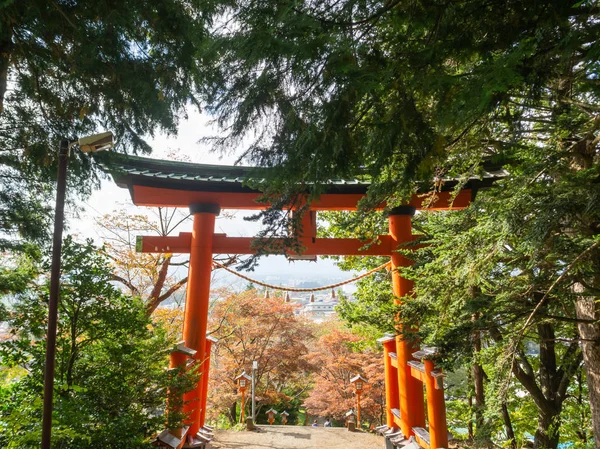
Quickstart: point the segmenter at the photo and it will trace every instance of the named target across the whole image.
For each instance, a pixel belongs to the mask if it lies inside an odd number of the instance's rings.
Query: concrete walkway
[[[259,431],[240,431],[240,432],[216,430],[214,440],[210,446],[215,449],[307,449],[311,448],[320,449],[382,449],[384,445],[383,437],[361,432],[349,432],[344,428],[333,428],[294,426],[259,426]]]

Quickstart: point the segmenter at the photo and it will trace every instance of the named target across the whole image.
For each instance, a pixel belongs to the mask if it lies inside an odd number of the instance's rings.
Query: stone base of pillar
[[[246,426],[246,430],[251,431],[257,430],[256,429],[256,427],[253,421],[252,417],[247,417],[245,421]]]

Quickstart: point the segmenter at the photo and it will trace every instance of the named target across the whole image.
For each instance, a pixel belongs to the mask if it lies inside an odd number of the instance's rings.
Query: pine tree
[[[145,0],[96,2],[91,0],[75,1],[33,1],[5,1],[0,7],[0,248],[19,245],[21,238],[41,239],[46,235],[50,220],[48,202],[52,196],[59,139],[75,139],[103,130],[112,130],[121,150],[149,152],[150,148],[143,138],[160,130],[169,133],[176,133],[178,119],[188,104],[196,104],[200,67],[195,53],[206,34],[205,19],[193,1]],[[90,157],[74,151],[70,158],[69,192],[85,195],[99,183],[98,167]]]

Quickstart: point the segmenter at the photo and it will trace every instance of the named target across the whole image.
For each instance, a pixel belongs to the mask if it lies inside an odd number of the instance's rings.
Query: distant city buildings
[[[329,300],[327,301],[319,300],[314,302],[310,302],[302,305],[302,307],[299,312],[301,314],[306,316],[312,320],[317,322],[322,321],[337,315],[335,308],[338,304],[338,300]]]
[[[308,293],[306,294],[296,294],[290,298],[290,303],[295,303],[300,305],[296,312],[298,315],[302,315],[315,322],[322,322],[337,315],[335,308],[339,303],[338,298],[327,294],[317,295]],[[348,297],[347,300],[352,300],[352,297]]]

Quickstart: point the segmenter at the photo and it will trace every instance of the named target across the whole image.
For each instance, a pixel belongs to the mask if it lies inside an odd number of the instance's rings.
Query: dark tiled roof
[[[112,175],[117,185],[126,188],[130,188],[134,185],[196,191],[229,192],[257,192],[246,185],[247,180],[260,181],[265,179],[257,178],[262,172],[252,167],[216,165],[162,160],[132,156],[128,156],[116,153],[98,153],[97,158],[103,170]],[[326,182],[326,193],[365,194],[371,183],[364,179],[355,178],[353,179],[331,179]],[[489,186],[495,181],[506,176],[506,171],[493,167],[486,167],[481,176],[471,178],[464,187],[476,189]],[[451,190],[459,180],[453,179],[446,179],[442,190]],[[424,191],[428,190],[430,186],[424,186]]]

